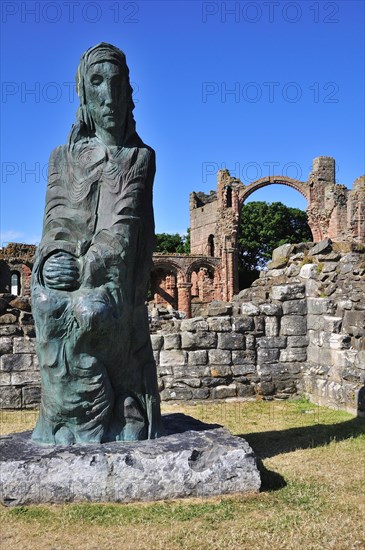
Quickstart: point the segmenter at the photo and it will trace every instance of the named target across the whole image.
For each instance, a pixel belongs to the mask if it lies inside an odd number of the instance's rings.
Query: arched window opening
[[[19,273],[13,272],[11,275],[11,294],[17,296],[18,296],[21,294],[21,290],[20,275]]]
[[[214,243],[214,235],[210,234],[208,238],[208,255],[212,257],[214,257],[215,250]]]
[[[191,275],[192,288],[191,292],[193,300],[203,303],[208,303],[214,300],[214,271],[210,268],[204,266],[194,269]]]
[[[8,293],[10,292],[11,280],[11,274],[10,270],[8,266],[4,261],[0,260],[0,293]]]
[[[226,207],[232,207],[232,188],[229,186],[225,186],[225,193],[226,203]]]
[[[177,309],[177,276],[173,271],[167,268],[157,268],[152,271],[151,276],[151,296],[155,305],[170,306],[174,309]]]

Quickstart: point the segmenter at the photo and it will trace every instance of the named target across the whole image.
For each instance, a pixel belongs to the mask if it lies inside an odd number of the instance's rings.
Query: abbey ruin
[[[308,396],[312,401],[364,414],[365,340],[365,177],[357,178],[351,190],[335,182],[335,160],[330,157],[317,157],[306,182],[275,176],[260,179],[247,186],[224,170],[219,172],[217,190],[208,194],[193,191],[190,196],[191,254],[154,254],[151,278],[151,292],[154,304],[182,312],[183,320],[174,318],[159,325],[151,325],[151,337],[158,370],[160,394],[163,400],[172,400],[285,398],[297,394]],[[0,406],[4,408],[32,408],[38,404],[40,393],[34,329],[29,298],[29,287],[35,246],[10,243],[0,251]],[[256,189],[272,184],[281,184],[294,188],[306,198],[308,219],[314,242],[283,246],[273,252],[273,260],[251,287],[239,292],[236,247],[241,206]]]

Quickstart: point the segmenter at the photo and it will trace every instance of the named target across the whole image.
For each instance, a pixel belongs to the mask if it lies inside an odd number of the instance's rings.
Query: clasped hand
[[[49,257],[44,264],[43,269],[43,278],[47,287],[58,290],[74,290],[79,288],[79,269],[77,259],[71,255],[65,252],[57,252],[57,253]]]

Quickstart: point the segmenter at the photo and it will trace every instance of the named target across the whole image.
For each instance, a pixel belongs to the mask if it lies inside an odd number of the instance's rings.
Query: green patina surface
[[[84,52],[77,73],[77,88],[81,103],[67,143],[51,153],[42,239],[37,251],[32,280],[32,301],[37,337],[37,348],[42,380],[42,400],[39,418],[32,439],[45,444],[71,444],[81,442],[101,442],[115,440],[135,440],[158,437],[160,430],[160,411],[155,364],[150,342],[145,298],[151,265],[154,240],[154,222],[152,204],[152,188],[155,171],[155,152],[143,143],[136,132],[133,111],[134,107],[128,69],[123,52],[108,44],[102,43]]]

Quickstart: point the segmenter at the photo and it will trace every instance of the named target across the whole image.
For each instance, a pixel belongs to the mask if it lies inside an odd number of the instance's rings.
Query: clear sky
[[[1,144],[1,244],[11,241],[34,243],[40,241],[46,185],[47,164],[51,150],[66,141],[79,102],[74,87],[74,77],[80,56],[89,47],[103,41],[114,44],[126,53],[133,85],[137,130],[144,141],[156,150],[157,164],[154,193],[156,232],[185,233],[189,223],[189,192],[215,190],[217,169],[226,167],[246,184],[266,175],[279,174],[307,181],[313,158],[320,155],[334,156],[337,162],[337,181],[351,188],[354,180],[364,172],[364,3],[360,1],[289,1],[269,0],[232,2],[168,1],[57,1],[19,2],[2,0],[2,34],[1,43],[2,111]],[[305,209],[305,199],[295,191],[285,186],[269,186],[251,195],[250,200],[278,201]]]

